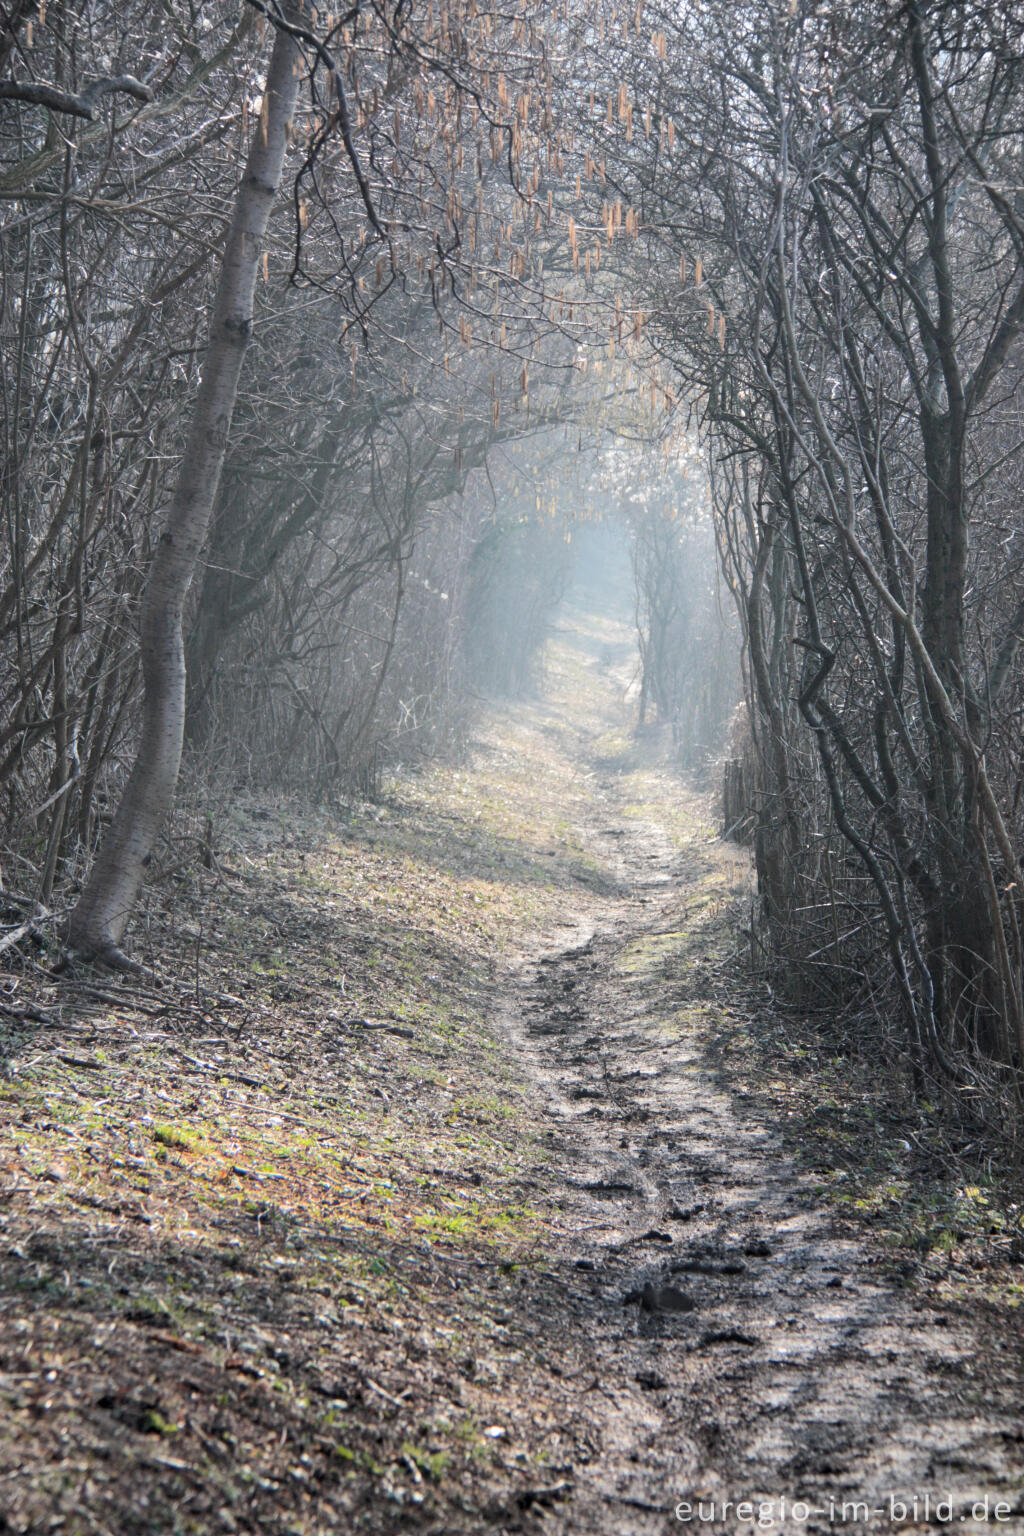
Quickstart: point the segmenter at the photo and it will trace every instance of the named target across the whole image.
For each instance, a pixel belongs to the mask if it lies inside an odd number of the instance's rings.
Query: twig
[[[34,923],[28,922],[16,927],[0,940],[0,953],[15,945],[24,937],[32,932],[34,927]]]

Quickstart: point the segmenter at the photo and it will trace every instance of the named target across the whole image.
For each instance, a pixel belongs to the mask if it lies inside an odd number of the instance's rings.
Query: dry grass
[[[86,973],[54,979],[30,960],[9,973],[3,1046],[0,1236],[0,1507],[8,1530],[147,1531],[406,1529],[411,1518],[442,1530],[479,1529],[483,1510],[542,1484],[557,1436],[543,1433],[545,1317],[559,1237],[541,1112],[496,1022],[499,967],[602,879],[569,827],[575,796],[545,710],[526,707],[496,717],[469,767],[437,769],[392,787],[385,804],[353,806],[343,818],[286,801],[237,801],[217,825],[215,866],[204,870],[198,848],[151,892],[139,945],[167,982],[159,989]],[[510,1381],[521,1379],[539,1414],[534,1447],[508,1460],[502,1433]],[[511,1347],[525,1326],[530,1348]]]
[[[595,619],[550,654],[548,700],[495,713],[464,767],[440,767],[390,786],[385,802],[332,813],[289,802],[239,798],[217,816],[213,865],[204,868],[200,835],[183,834],[151,896],[134,944],[166,982],[145,987],[89,972],[52,977],[44,956],[7,951],[0,1031],[0,1532],[139,1533],[475,1532],[533,1529],[565,1494],[567,1471],[601,1455],[585,1396],[597,1382],[557,1144],[529,1071],[502,1022],[509,962],[554,942],[618,891],[614,838],[594,837],[594,774],[616,778],[615,802],[626,821],[655,823],[678,852],[677,891],[653,927],[622,936],[608,984],[646,1010],[644,1028],[672,1037],[699,1023],[708,1067],[757,1112],[784,1119],[807,1157],[847,1169],[848,1217],[869,1226],[885,1201],[872,1159],[882,1133],[848,1060],[827,1066],[789,1026],[758,1024],[736,958],[736,914],[750,888],[745,858],[717,844],[707,802],[675,790],[653,742],[639,743],[613,721],[631,665],[619,632]],[[960,1204],[984,1215],[985,1191],[972,1185]],[[906,1164],[892,1187],[905,1192],[914,1171]]]

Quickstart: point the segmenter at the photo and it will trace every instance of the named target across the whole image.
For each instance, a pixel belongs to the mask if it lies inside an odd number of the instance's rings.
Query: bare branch
[[[100,78],[77,96],[44,82],[7,82],[0,85],[0,99],[44,106],[49,110],[94,121],[99,117],[98,101],[102,96],[117,93],[125,93],[142,102],[151,103],[155,98],[150,87],[132,75]]]

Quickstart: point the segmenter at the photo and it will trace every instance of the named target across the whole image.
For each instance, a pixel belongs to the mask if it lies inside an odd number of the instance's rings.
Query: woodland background
[[[752,843],[760,886],[749,946],[782,1005],[823,1013],[905,1065],[908,1093],[942,1097],[956,1117],[1019,1151],[1024,1018],[1020,829],[1024,750],[1021,384],[1024,313],[1024,17],[1015,3],[651,4],[364,3],[334,14],[304,6],[8,3],[0,43],[0,496],[0,834],[4,840],[3,945],[51,943],[75,911],[138,749],[142,691],[138,631],[148,574],[178,490],[242,168],[269,132],[263,81],[274,40],[290,28],[298,88],[265,247],[257,252],[255,298],[204,540],[180,619],[187,672],[184,779],[148,875],[213,854],[212,785],[286,785],[323,800],[381,793],[388,776],[460,748],[481,694],[528,689],[584,523],[619,521],[631,542],[642,666],[640,716],[671,729],[682,764],[724,774],[726,832]]]

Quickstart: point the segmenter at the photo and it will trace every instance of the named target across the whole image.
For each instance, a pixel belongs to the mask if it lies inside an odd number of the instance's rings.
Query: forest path
[[[919,1130],[890,1120],[863,1064],[837,1057],[773,1008],[764,1011],[734,952],[751,893],[748,855],[717,840],[708,802],[682,785],[657,734],[632,730],[634,654],[628,626],[572,612],[552,640],[542,697],[487,712],[467,762],[397,777],[378,801],[319,807],[240,787],[180,815],[132,942],[164,980],[159,988],[8,950],[0,994],[0,1525],[2,1536],[406,1536],[648,1536],[682,1528],[718,1533],[917,1529],[1024,1530],[1020,1349],[1012,1327],[1020,1273],[979,1188],[956,1191],[942,1208]]]
[[[518,958],[506,1014],[507,1026],[528,1060],[556,1129],[548,1144],[564,1175],[560,1204],[574,1234],[566,1257],[577,1266],[586,1357],[576,1362],[577,1386],[589,1394],[597,1451],[585,1467],[574,1467],[571,1499],[544,1526],[571,1533],[651,1533],[690,1523],[707,1531],[930,1528],[946,1521],[963,1530],[1024,1529],[1021,1401],[1008,1352],[949,1314],[948,1297],[906,1287],[915,1266],[840,1228],[818,1175],[800,1171],[782,1149],[776,1127],[748,1108],[750,1061],[713,1051],[728,1016],[745,1005],[729,991],[724,946],[736,943],[737,896],[745,892],[748,859],[710,833],[704,804],[665,767],[655,735],[629,736],[629,651],[624,641],[585,650],[575,629],[553,663],[548,694],[566,710],[552,730],[564,732],[565,766],[588,786],[577,835],[594,853],[614,893],[588,901],[567,941]],[[588,667],[605,720],[580,723],[573,708],[581,665]]]

